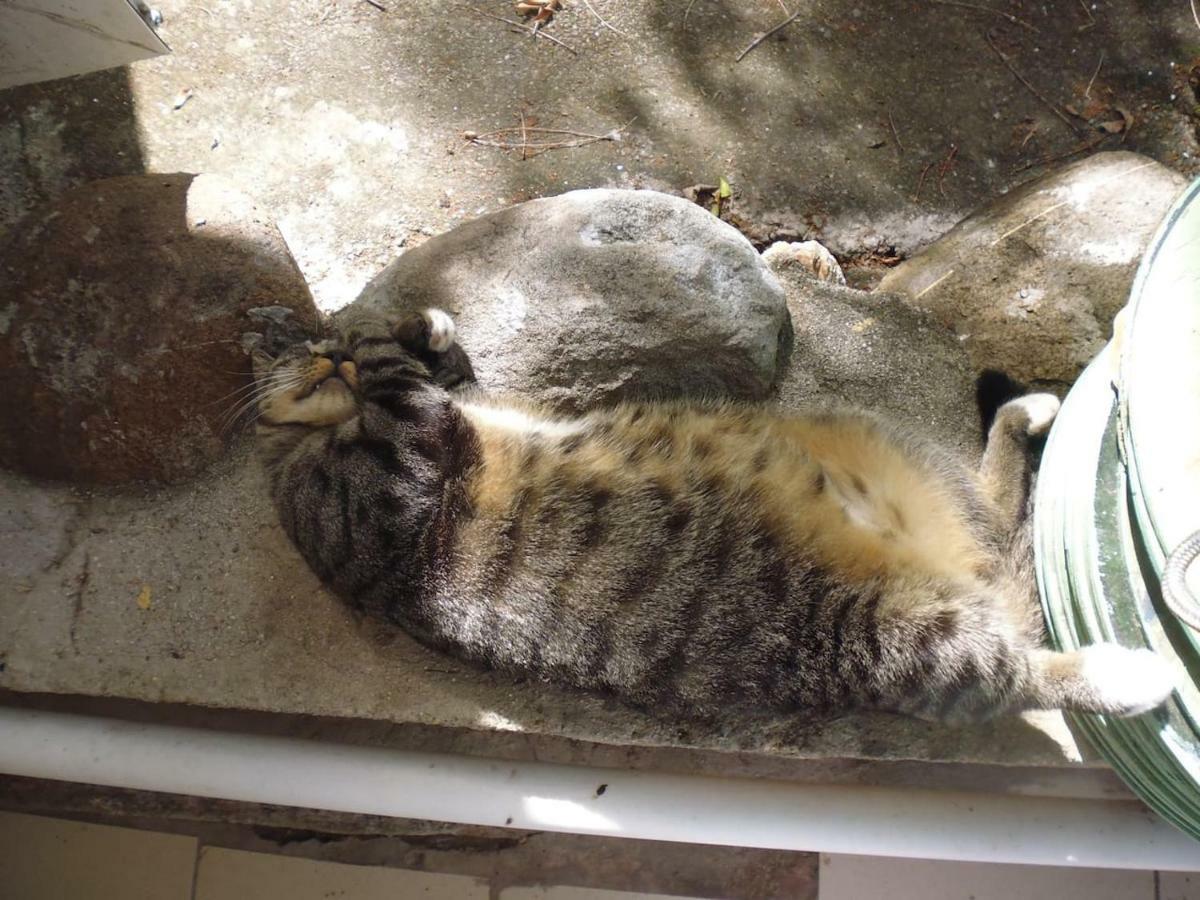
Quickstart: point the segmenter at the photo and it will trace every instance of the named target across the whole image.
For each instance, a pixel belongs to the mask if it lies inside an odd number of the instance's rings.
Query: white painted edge
[[[0,708],[0,773],[21,776],[249,802],[476,825],[729,846],[947,860],[1152,870],[1200,871],[1200,845],[1136,802],[1029,797],[842,785],[832,786],[493,760],[132,722],[57,713]]]

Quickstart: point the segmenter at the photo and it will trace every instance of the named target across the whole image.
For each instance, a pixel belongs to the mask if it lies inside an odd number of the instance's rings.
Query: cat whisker
[[[276,373],[260,379],[254,380],[246,384],[242,385],[208,404],[213,405],[223,402],[236,395],[251,391],[261,387],[268,386],[281,382],[292,376],[288,373]]]
[[[176,345],[168,349],[172,352],[184,349],[192,349],[205,346],[209,346],[217,344],[224,344],[229,343],[240,344],[241,340],[231,339],[217,339],[209,341]]]
[[[251,382],[250,384],[242,385],[205,405],[207,406],[213,406],[227,401],[240,395],[245,395],[249,392],[253,392],[263,385],[258,382]]]
[[[222,419],[221,432],[225,433],[232,429],[246,413],[257,408],[265,398],[274,393],[287,391],[303,385],[305,379],[303,375],[289,374],[284,377],[253,385],[256,389],[247,396],[240,398]],[[245,424],[248,424],[258,417],[256,415]]]

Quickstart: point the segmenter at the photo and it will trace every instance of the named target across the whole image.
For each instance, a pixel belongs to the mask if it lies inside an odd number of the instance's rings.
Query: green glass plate
[[[1174,667],[1178,689],[1162,708],[1128,720],[1096,715],[1071,715],[1071,720],[1147,805],[1192,836],[1200,839],[1200,633],[1180,620],[1164,604],[1160,584],[1168,555],[1200,525],[1200,183],[1196,182],[1172,208],[1147,252],[1134,283],[1122,348],[1107,347],[1072,388],[1054,425],[1043,458],[1035,501],[1035,546],[1038,582],[1051,642],[1064,651],[1104,641],[1152,649]],[[1119,391],[1113,387],[1119,351]],[[1200,573],[1188,574],[1194,591]]]

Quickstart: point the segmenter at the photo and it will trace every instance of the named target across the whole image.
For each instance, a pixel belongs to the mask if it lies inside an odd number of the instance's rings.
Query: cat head
[[[259,418],[266,424],[301,424],[317,427],[337,425],[352,418],[358,411],[358,371],[352,356],[342,348],[342,342],[336,338],[317,342],[307,341],[289,347],[273,358],[260,350],[253,353],[254,374],[257,386]]]
[[[300,424],[318,428],[337,425],[354,417],[358,411],[359,371],[350,348],[357,346],[365,327],[387,334],[395,341],[398,349],[412,358],[416,370],[435,384],[447,388],[475,380],[470,361],[456,342],[456,329],[449,315],[436,308],[406,314],[396,321],[388,322],[368,313],[349,313],[334,324],[341,336],[317,342],[307,341],[286,346],[276,357],[256,349],[253,358],[259,420],[266,424]]]

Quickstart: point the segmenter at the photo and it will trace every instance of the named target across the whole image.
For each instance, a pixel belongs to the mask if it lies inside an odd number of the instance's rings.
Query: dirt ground
[[[1146,153],[1192,176],[1199,171],[1196,104],[1200,30],[1186,1],[952,3],[947,0],[621,0],[572,0],[544,30],[567,46],[531,37],[492,17],[515,19],[509,0],[426,3],[354,0],[164,0],[162,33],[174,54],[129,68],[0,92],[0,229],[35,204],[89,178],[146,171],[218,172],[239,181],[275,215],[322,308],[338,308],[402,249],[485,211],[579,187],[626,186],[678,191],[725,177],[734,191],[723,212],[760,244],[774,238],[818,237],[848,263],[858,283],[870,283],[879,266],[928,242],[976,206],[1075,151],[1121,147]],[[467,144],[462,134],[518,126],[603,134],[624,126],[621,139],[537,154]],[[737,60],[751,40],[785,19],[784,6],[797,18]]]

